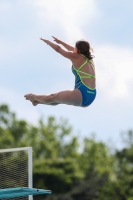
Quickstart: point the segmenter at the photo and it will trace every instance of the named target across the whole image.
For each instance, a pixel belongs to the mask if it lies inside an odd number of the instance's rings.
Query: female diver
[[[43,41],[57,52],[61,54],[63,56],[68,59],[72,62],[72,71],[75,77],[75,86],[73,90],[67,90],[52,94],[48,95],[39,95],[30,93],[25,95],[26,100],[30,100],[35,107],[38,104],[54,105],[63,104],[71,105],[75,106],[86,107],[90,105],[94,100],[96,96],[96,82],[95,69],[93,61],[93,56],[92,56],[90,51],[92,50],[89,43],[88,42],[84,40],[80,40],[76,42],[75,47],[73,47],[56,38],[56,37],[51,36],[53,37],[55,42],[62,45],[63,46],[67,49],[67,51],[63,49],[58,45],[50,41],[43,38],[39,38]]]

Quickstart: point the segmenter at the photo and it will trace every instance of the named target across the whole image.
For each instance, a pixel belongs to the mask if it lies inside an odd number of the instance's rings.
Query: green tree
[[[133,200],[133,131],[131,130],[127,131],[129,132],[124,133],[123,137],[124,136],[125,137],[124,141],[126,142],[126,146],[122,150],[116,151],[116,158],[117,162],[116,173],[117,180],[116,184],[117,192],[118,193],[120,198],[124,200]]]
[[[107,185],[115,191],[113,179],[114,177],[114,164],[118,160],[119,164],[119,160],[117,156],[112,156],[107,145],[101,142],[97,142],[94,137],[90,138],[91,139],[85,138],[81,146],[79,142],[77,137],[72,134],[72,127],[69,125],[67,120],[61,119],[58,121],[53,117],[48,117],[47,120],[40,119],[36,126],[27,122],[24,120],[18,120],[15,113],[11,112],[7,105],[0,105],[0,148],[9,148],[31,146],[33,147],[33,159],[34,163],[33,172],[33,183],[34,187],[40,188],[51,189],[54,195],[46,196],[43,198],[54,200],[66,199],[71,200],[80,199],[84,200],[93,199],[99,199],[107,194],[110,199],[110,190],[105,189]],[[42,197],[38,196],[34,199],[41,199]],[[115,178],[118,179],[117,175],[118,171],[115,175]],[[82,148],[82,152],[78,150]]]
[[[2,105],[0,108],[0,135],[1,133],[0,142],[0,148],[11,148],[18,147],[33,146],[34,174],[34,187],[46,188],[50,187],[55,192],[63,192],[70,189],[73,185],[73,181],[83,177],[84,175],[77,162],[77,160],[80,155],[78,151],[78,139],[72,135],[71,130],[72,132],[72,127],[68,124],[67,120],[61,119],[58,123],[54,117],[49,117],[45,123],[41,118],[39,121],[38,126],[34,126],[28,123],[24,120],[17,120],[16,115],[10,111],[8,105]],[[62,189],[60,191],[60,184]]]
[[[129,132],[124,133],[122,138],[123,138],[125,143],[125,147],[120,150],[116,150],[115,155],[114,153],[115,160],[113,169],[114,173],[114,179],[109,179],[109,180],[106,185],[106,187],[101,187],[100,189],[101,195],[99,199],[100,200],[104,199],[105,200],[110,200],[114,199],[121,200],[133,200],[133,131],[131,130],[127,131]]]

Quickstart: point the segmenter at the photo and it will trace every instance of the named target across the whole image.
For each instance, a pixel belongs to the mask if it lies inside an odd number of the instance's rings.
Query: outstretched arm
[[[62,45],[63,46],[69,51],[73,51],[74,49],[74,47],[73,47],[68,44],[67,44],[64,42],[53,36],[51,37],[53,37],[55,42],[57,42],[57,43]]]
[[[67,51],[61,48],[59,45],[55,44],[52,42],[43,38],[40,38],[41,40],[45,42],[45,43],[51,47],[57,52],[61,54],[63,56],[71,60],[72,61],[75,57],[76,59],[76,54],[70,51]]]
[[[59,51],[58,50],[60,46],[56,44],[55,44],[52,42],[41,37],[40,40],[44,41],[47,45],[51,46],[55,51]]]

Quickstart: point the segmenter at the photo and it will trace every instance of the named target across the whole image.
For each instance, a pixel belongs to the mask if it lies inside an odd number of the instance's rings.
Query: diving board
[[[23,188],[19,187],[21,188],[12,188],[0,189],[0,199],[12,198],[25,196],[32,195],[37,195],[46,194],[50,194],[53,192],[50,190],[38,189],[34,188],[30,188],[22,187]]]

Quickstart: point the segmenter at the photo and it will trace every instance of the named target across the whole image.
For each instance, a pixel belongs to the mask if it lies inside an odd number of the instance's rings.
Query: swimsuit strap
[[[90,60],[88,58],[88,62],[90,62],[94,67],[94,63]]]
[[[87,57],[82,54],[79,54],[82,56],[86,58]]]
[[[78,72],[80,72],[86,76],[83,76],[81,75],[82,78],[96,78],[96,76],[94,76],[85,72],[83,72],[79,70]]]
[[[86,61],[79,67],[77,71],[79,71],[87,62],[87,58]]]
[[[90,62],[94,67],[94,64],[87,58],[82,54],[80,55],[86,58],[86,61],[78,68],[79,69],[75,71],[80,72],[86,75],[87,76],[80,76],[83,78],[96,78],[96,77],[92,75],[81,71],[80,69],[88,62]]]
[[[84,56],[82,57],[86,58],[86,60],[92,64],[94,66],[93,62],[87,58],[87,57],[82,54],[79,55]]]

